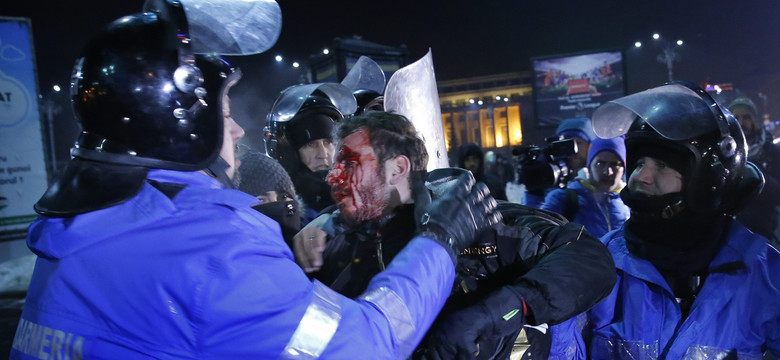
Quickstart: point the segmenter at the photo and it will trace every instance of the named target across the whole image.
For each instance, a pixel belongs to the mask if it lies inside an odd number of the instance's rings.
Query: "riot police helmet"
[[[680,155],[677,166],[683,175],[681,208],[690,210],[696,213],[717,213],[734,214],[759,193],[764,181],[762,173],[746,159],[747,146],[744,135],[735,117],[698,86],[685,82],[672,82],[661,86],[614,100],[603,105],[594,112],[592,119],[595,134],[603,138],[612,138],[624,134],[627,151],[627,174],[631,174],[637,166],[637,154],[653,154],[653,148],[658,153],[672,153]]]
[[[54,216],[69,216],[99,209],[120,203],[135,195],[141,188],[149,169],[192,171],[204,169],[216,160],[222,145],[223,129],[222,97],[228,84],[234,83],[238,73],[221,55],[242,55],[262,52],[274,44],[280,31],[281,11],[274,0],[250,0],[225,7],[224,2],[209,0],[149,0],[144,6],[144,11],[122,17],[112,22],[86,44],[75,64],[71,79],[71,101],[75,116],[82,130],[71,151],[72,159],[59,179],[50,187],[35,207],[39,213]],[[235,27],[238,14],[244,26]],[[253,28],[253,34],[247,35],[248,28]]]

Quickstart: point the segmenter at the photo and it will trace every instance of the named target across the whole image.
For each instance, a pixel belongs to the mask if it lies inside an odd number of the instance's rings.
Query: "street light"
[[[675,48],[683,45],[683,41],[678,39],[673,44],[667,41],[658,33],[653,33],[652,38],[654,43],[661,47],[662,51],[655,59],[660,63],[666,65],[668,74],[668,80],[673,81],[673,63],[680,60],[680,57]],[[636,41],[634,45],[637,49],[643,45],[640,41]]]
[[[58,95],[62,89],[57,83],[51,87],[51,91],[47,91],[39,95],[40,101],[39,107],[41,110],[46,120],[48,140],[49,142],[49,156],[51,163],[52,174],[53,174],[59,171],[57,161],[55,142],[55,133],[54,126],[55,116],[62,112],[65,109],[60,105],[61,101],[58,100]]]

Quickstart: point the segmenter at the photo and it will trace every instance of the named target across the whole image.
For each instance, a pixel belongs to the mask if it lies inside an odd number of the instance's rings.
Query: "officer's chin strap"
[[[219,155],[216,160],[207,168],[205,170],[206,173],[218,180],[227,187],[231,189],[235,189],[236,188],[235,184],[232,179],[228,176],[226,170],[231,166]]]
[[[412,196],[415,205],[414,216],[418,230],[421,224],[420,223],[428,206],[432,201],[430,192],[425,185],[425,178],[427,173],[423,170],[410,175]]]

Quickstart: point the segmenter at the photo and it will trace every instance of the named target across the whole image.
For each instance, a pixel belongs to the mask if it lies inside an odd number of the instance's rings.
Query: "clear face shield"
[[[257,54],[267,50],[276,42],[280,33],[282,16],[279,6],[274,0],[244,0],[240,1],[222,0],[147,0],[144,6],[144,11],[156,12],[176,26],[180,41],[194,54],[214,54],[233,56]],[[183,13],[177,9],[183,9]]]
[[[373,91],[379,94],[383,94],[385,88],[386,80],[384,72],[378,64],[367,56],[361,56],[340,83],[353,91],[361,89]]]
[[[610,101],[598,108],[594,113],[592,119],[593,128],[597,136],[604,138],[611,138],[626,134],[636,117],[642,118],[657,132],[662,136],[670,140],[683,140],[693,138],[717,129],[719,126],[715,116],[718,105],[710,98],[704,98],[693,90],[681,84],[668,84]]]
[[[309,98],[311,94],[318,90],[325,94],[337,110],[343,115],[352,114],[357,108],[357,104],[350,89],[338,83],[314,83],[316,84],[295,85],[283,90],[281,95],[277,99],[267,117],[267,123],[270,125],[276,123],[284,123],[288,122],[294,117]]]

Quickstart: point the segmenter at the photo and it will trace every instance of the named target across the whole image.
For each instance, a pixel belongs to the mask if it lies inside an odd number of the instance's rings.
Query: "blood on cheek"
[[[342,150],[337,161],[329,175],[327,180],[330,185],[346,190],[348,187],[353,197],[359,192],[358,186],[364,177],[364,171],[360,155],[353,152],[346,152]]]

